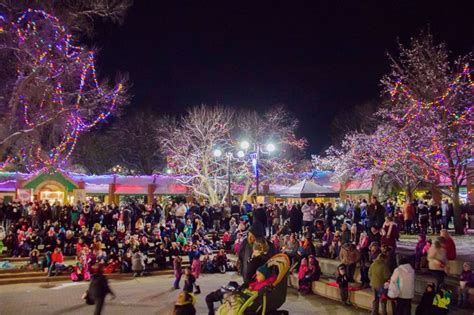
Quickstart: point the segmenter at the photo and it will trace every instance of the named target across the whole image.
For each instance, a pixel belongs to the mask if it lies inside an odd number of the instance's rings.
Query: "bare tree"
[[[234,157],[229,165],[232,176],[232,182],[244,186],[244,200],[247,196],[255,193],[255,175],[252,160],[248,155],[238,158],[239,142],[245,140],[251,143],[259,143],[263,145],[271,141],[277,146],[278,152],[261,159],[260,164],[260,171],[263,184],[273,182],[278,175],[290,172],[298,165],[297,160],[302,158],[302,152],[306,145],[306,140],[297,138],[295,134],[298,123],[283,107],[277,107],[261,115],[253,111],[236,113],[228,108],[199,106],[189,110],[186,115],[177,119],[171,117],[161,120],[158,124],[159,133],[158,138],[163,155],[167,158],[168,166],[179,174],[189,176],[184,181],[193,191],[196,195],[205,197],[213,203],[225,200],[227,192],[225,188],[225,180],[228,175],[227,171],[226,154],[233,154]],[[217,149],[221,150],[223,157],[214,157],[213,152]]]
[[[176,173],[188,176],[183,182],[190,187],[195,195],[207,198],[212,204],[219,203],[219,188],[216,184],[216,178],[225,172],[226,165],[214,157],[213,152],[217,147],[224,151],[230,146],[231,140],[230,133],[233,127],[234,112],[227,108],[217,106],[212,108],[202,105],[188,109],[186,114],[178,118],[166,117],[160,120],[157,125],[158,139],[162,153],[167,159],[167,163]]]

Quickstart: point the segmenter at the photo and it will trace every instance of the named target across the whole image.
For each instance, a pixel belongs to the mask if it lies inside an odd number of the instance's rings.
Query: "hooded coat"
[[[390,279],[389,294],[388,292],[389,297],[394,298],[396,297],[404,299],[413,299],[415,294],[415,272],[412,266],[409,263],[398,266],[394,271]],[[398,297],[391,293],[390,288],[397,287],[399,291]]]

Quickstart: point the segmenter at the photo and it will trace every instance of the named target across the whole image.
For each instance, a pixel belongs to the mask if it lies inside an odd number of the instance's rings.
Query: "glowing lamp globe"
[[[274,149],[276,149],[274,144],[270,143],[266,145],[266,149],[268,152],[272,152],[276,150]]]
[[[214,157],[220,157],[222,155],[222,151],[219,149],[215,149],[213,152]]]
[[[250,145],[248,141],[242,141],[240,146],[241,146],[242,149],[245,150],[249,149]]]

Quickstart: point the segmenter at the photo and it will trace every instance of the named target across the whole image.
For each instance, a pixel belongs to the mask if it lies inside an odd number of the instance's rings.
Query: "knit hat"
[[[464,262],[463,264],[463,268],[466,267],[469,269],[467,270],[471,270],[471,264],[468,262]]]
[[[269,277],[271,273],[271,269],[265,265],[260,266],[257,270],[257,272],[263,274],[265,278],[268,278]]]
[[[185,291],[182,291],[178,296],[175,305],[178,306],[182,306],[190,304],[194,304],[194,298],[192,295]]]

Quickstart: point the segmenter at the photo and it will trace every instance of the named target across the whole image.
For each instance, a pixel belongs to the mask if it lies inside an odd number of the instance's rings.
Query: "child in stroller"
[[[218,315],[231,314],[239,315],[248,314],[288,314],[288,311],[279,311],[278,308],[282,306],[286,300],[287,290],[287,276],[290,269],[290,260],[286,254],[279,253],[275,255],[264,264],[257,268],[256,272],[250,283],[246,283],[233,293],[226,297],[224,302],[219,308],[217,312]]]

